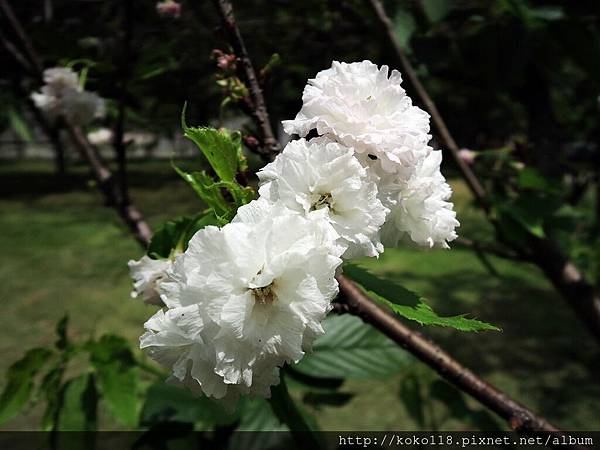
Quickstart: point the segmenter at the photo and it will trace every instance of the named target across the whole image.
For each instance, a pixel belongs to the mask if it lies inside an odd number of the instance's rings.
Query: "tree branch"
[[[251,60],[246,49],[244,42],[234,17],[232,3],[227,0],[212,0],[218,12],[224,27],[229,37],[230,42],[243,67],[247,84],[248,83],[251,96],[251,115],[256,124],[261,131],[262,137],[262,148],[261,152],[266,159],[272,161],[281,150],[280,146],[272,129],[263,94],[255,71]]]
[[[28,57],[30,63],[41,78],[43,70],[43,64],[41,59],[37,54],[31,42],[28,38],[23,28],[7,0],[0,0],[0,9],[6,17],[17,37],[23,46]]]
[[[118,186],[110,169],[105,165],[96,149],[90,144],[81,128],[63,120],[66,129],[80,155],[88,164],[101,190],[104,194],[109,205],[113,207],[134,235],[136,239],[145,249],[148,245],[152,235],[152,230],[141,213],[134,205],[124,202]],[[24,33],[20,24],[12,9],[6,0],[0,0],[0,7],[10,20],[16,34],[30,54],[30,58],[35,61],[41,61],[28,37]],[[43,66],[34,65],[36,71],[33,75],[41,80],[43,76]]]
[[[407,76],[430,115],[438,131],[441,140],[451,153],[463,176],[473,194],[483,209],[489,211],[489,205],[484,187],[469,166],[458,156],[459,148],[449,131],[444,121],[435,104],[420,81],[415,71],[395,35],[393,25],[380,0],[369,0],[381,24],[385,29],[388,39],[401,63],[404,73]]]
[[[336,302],[338,311],[342,309],[361,318],[365,322],[373,326],[390,338],[437,372],[445,379],[462,391],[468,394],[507,421],[512,429],[523,432],[546,432],[559,435],[561,431],[551,424],[544,418],[537,415],[495,387],[480,378],[453,358],[442,349],[419,333],[408,328],[390,312],[377,305],[352,281],[343,275],[339,275],[337,279],[340,287],[340,294]]]
[[[115,209],[134,235],[137,241],[145,248],[149,245],[152,234],[152,230],[137,207],[131,203],[125,202],[114,176],[102,160],[96,149],[88,141],[81,128],[66,122],[65,127],[69,134],[76,148],[82,157],[89,165],[101,191],[103,192],[107,200],[107,203]]]
[[[564,299],[587,326],[589,331],[600,341],[600,297],[594,285],[588,282],[583,274],[569,259],[556,242],[549,239],[539,239],[531,236],[528,249],[531,253],[531,259],[540,267],[547,277],[562,295]],[[405,73],[431,116],[443,143],[450,151],[460,170],[462,175],[481,208],[489,215],[490,209],[490,204],[482,185],[473,171],[458,155],[459,148],[447,127],[435,104],[420,81],[414,69],[395,36],[392,23],[380,0],[368,0],[381,24],[386,31],[387,38],[393,47]],[[492,220],[493,225],[497,224]]]

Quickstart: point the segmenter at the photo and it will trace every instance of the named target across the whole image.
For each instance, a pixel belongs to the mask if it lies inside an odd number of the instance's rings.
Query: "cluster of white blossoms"
[[[76,125],[86,125],[95,118],[103,118],[106,112],[104,100],[96,94],[84,90],[80,85],[77,73],[70,68],[58,67],[44,70],[43,79],[45,83],[40,92],[31,93],[31,98],[35,105],[47,115],[52,121],[61,117]]]
[[[258,172],[260,184],[258,199],[240,208],[232,222],[221,228],[210,226],[195,233],[185,252],[169,260],[155,261],[148,258],[130,262],[136,293],[155,303],[159,295],[165,306],[144,325],[147,331],[140,339],[140,346],[154,359],[172,370],[171,381],[214,398],[233,401],[241,394],[270,395],[270,386],[279,382],[279,369],[284,363],[298,362],[311,347],[313,340],[324,332],[321,324],[339,290],[335,278],[343,259],[381,254],[385,245],[395,245],[405,236],[421,245],[447,247],[447,242],[457,237],[454,229],[458,224],[449,199],[451,191],[440,172],[441,152],[429,148],[429,116],[413,104],[400,85],[400,74],[366,61],[352,64],[336,63],[310,81],[303,94],[304,105],[295,120],[283,122],[287,132],[302,137],[289,143],[277,158]],[[304,137],[315,128],[318,136],[308,140]]]

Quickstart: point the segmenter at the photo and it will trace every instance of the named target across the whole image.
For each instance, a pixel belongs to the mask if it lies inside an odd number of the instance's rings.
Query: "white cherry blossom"
[[[334,61],[331,68],[318,73],[315,78],[309,80],[303,94],[303,105],[295,119],[282,122],[287,134],[297,134],[304,138],[314,128],[319,135],[329,135],[360,153],[365,153],[381,160],[381,167],[388,172],[394,172],[399,165],[412,165],[416,162],[412,149],[419,148],[430,139],[429,132],[429,114],[413,105],[411,99],[400,85],[402,80],[400,73],[394,69],[388,78],[389,70],[387,66],[378,67],[370,61],[357,62],[348,64]]]
[[[141,295],[146,304],[164,305],[160,297],[159,287],[161,282],[165,279],[167,271],[172,267],[172,259],[152,259],[148,256],[144,256],[139,260],[129,260],[128,265],[130,270],[130,274],[134,282],[134,288],[131,293],[131,297],[136,298]]]
[[[355,157],[353,150],[327,138],[315,138],[309,141],[302,139],[291,141],[277,158],[258,172],[258,176],[262,184],[259,190],[260,196],[271,202],[280,202],[286,207],[302,214],[311,220],[322,221],[331,226],[338,238],[337,242],[344,250],[344,258],[359,256],[376,256],[383,251],[383,247],[379,241],[378,232],[385,220],[387,210],[377,198],[377,187],[368,174],[368,169],[365,169]]]
[[[323,333],[321,322],[330,308],[330,302],[338,292],[334,275],[342,260],[330,254],[331,242],[322,226],[297,214],[268,215],[263,217],[249,213],[255,220],[248,223],[234,222],[219,228],[209,226],[198,232],[191,240],[185,253],[176,260],[166,282],[161,283],[162,298],[169,310],[156,315],[145,325],[148,331],[141,339],[141,347],[160,363],[170,367],[177,382],[200,389],[208,396],[223,398],[243,393],[269,396],[269,386],[278,382],[277,368],[286,362],[299,361],[317,336]]]
[[[433,151],[425,158],[419,162],[414,172],[408,180],[395,183],[388,183],[386,187],[386,195],[384,201],[391,211],[387,221],[382,230],[382,240],[385,246],[396,246],[405,233],[417,244],[430,247],[438,246],[449,249],[448,242],[458,237],[454,229],[460,224],[456,219],[456,214],[453,210],[453,204],[449,201],[452,191],[440,171],[440,166],[442,159],[442,151]]]
[[[86,125],[95,118],[103,118],[106,112],[104,100],[96,94],[83,90],[79,83],[77,74],[71,68],[61,68],[57,67],[44,70],[44,85],[39,92],[32,92],[31,98],[35,105],[52,120],[56,120],[61,116],[76,125]]]

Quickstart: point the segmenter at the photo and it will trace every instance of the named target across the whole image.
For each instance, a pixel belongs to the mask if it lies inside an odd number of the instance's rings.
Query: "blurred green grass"
[[[111,332],[125,336],[135,347],[144,322],[156,309],[129,298],[130,284],[126,261],[141,256],[142,251],[111,209],[103,206],[103,201],[83,167],[72,167],[67,178],[58,179],[53,175],[51,165],[44,162],[4,163],[0,168],[0,247],[4,256],[0,271],[0,301],[3,307],[0,323],[2,331],[0,369],[1,374],[29,348],[53,343],[55,323],[68,311],[71,319],[70,333],[74,339]],[[407,248],[387,251],[377,260],[365,260],[364,264],[374,271],[392,277],[427,298],[437,312],[450,315],[465,313],[500,326],[504,331],[469,334],[442,329],[421,329],[478,374],[562,427],[572,430],[592,430],[600,427],[600,352],[597,344],[581,327],[576,318],[534,266],[489,258],[499,275],[492,276],[473,253],[464,249],[425,251]],[[326,406],[310,407],[317,415],[322,428],[334,430],[414,430],[417,425],[399,398],[400,385],[407,373],[414,373],[424,381],[437,378],[421,364],[384,381],[347,381],[342,390],[356,395],[342,408]],[[194,213],[200,205],[191,191],[177,177],[165,160],[130,164],[131,196],[154,226],[177,215]],[[485,220],[471,205],[466,186],[453,179],[454,199],[461,223],[460,234],[470,238],[485,239],[492,235]],[[10,422],[3,429],[35,429],[39,411],[34,409]],[[463,429],[465,424],[457,420],[440,423],[444,407],[432,399],[425,405],[444,429]],[[469,406],[478,410],[477,403],[469,401]]]

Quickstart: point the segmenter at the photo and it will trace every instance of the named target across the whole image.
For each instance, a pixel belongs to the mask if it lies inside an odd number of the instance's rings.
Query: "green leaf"
[[[394,33],[399,42],[401,47],[408,50],[410,41],[417,28],[415,20],[412,14],[408,11],[404,9],[400,8],[397,12],[393,21],[394,25]]]
[[[421,385],[418,377],[413,373],[403,378],[400,388],[400,396],[409,414],[422,429],[425,423],[425,415],[423,407],[425,402],[421,393]]]
[[[219,223],[214,214],[207,214],[205,215],[200,215],[194,218],[183,217],[166,223],[154,233],[147,251],[148,255],[153,258],[169,258],[174,250],[181,252],[186,251],[189,240],[199,230],[209,225],[218,225]]]
[[[67,329],[69,320],[68,314],[65,314],[61,320],[57,323],[56,328],[56,333],[58,338],[55,344],[56,348],[60,350],[65,350],[69,344],[67,333]]]
[[[464,317],[464,315],[445,317],[438,316],[423,300],[420,296],[393,281],[375,276],[357,265],[346,264],[343,271],[366,290],[372,298],[386,305],[396,313],[408,319],[413,320],[423,325],[434,325],[454,328],[463,331],[500,330],[497,327],[477,320]]]
[[[271,396],[270,403],[274,413],[278,417],[281,422],[286,424],[293,432],[311,433],[317,430],[316,421],[305,412],[301,410],[289,394],[285,377],[281,376],[279,384],[271,387]],[[309,439],[314,440],[314,437]]]
[[[189,173],[172,164],[175,171],[189,184],[204,203],[213,210],[217,217],[221,217],[230,214],[232,209],[228,202],[224,198],[219,186],[205,171]]]
[[[13,418],[26,404],[30,398],[34,385],[34,379],[37,374],[53,355],[52,350],[41,348],[36,348],[28,351],[23,358],[14,363],[8,370],[6,377],[7,382],[4,390],[0,398],[0,425]]]
[[[447,16],[451,9],[452,5],[449,0],[423,0],[422,4],[425,14],[430,22],[434,24],[439,22]]]
[[[185,106],[182,115],[182,127],[184,132],[184,136],[192,140],[204,155],[215,172],[221,180],[230,182],[234,181],[238,170],[238,161],[239,155],[242,151],[241,144],[241,135],[238,133],[230,133],[224,129],[219,130],[209,127],[188,127],[185,120]]]
[[[57,428],[58,420],[58,415],[62,402],[62,391],[61,386],[65,368],[63,361],[61,360],[45,375],[40,386],[39,392],[45,396],[46,400],[46,406],[41,423],[41,431],[50,431]]]
[[[394,342],[356,317],[348,315],[327,317],[323,323],[325,334],[317,339],[313,346],[313,352],[306,355],[301,362],[292,367],[298,372],[317,378],[342,378],[359,379],[382,378],[396,373],[411,361],[411,357]]]
[[[139,375],[137,366],[127,341],[116,335],[103,335],[100,340],[89,344],[92,365],[96,371],[99,391],[109,410],[118,421],[124,425],[132,427],[137,425],[139,406],[138,388],[139,380]]]
[[[307,392],[302,396],[303,403],[310,405],[319,411],[324,406],[340,407],[345,405],[354,398],[354,394],[346,392]]]
[[[274,69],[278,67],[282,64],[282,60],[279,54],[277,53],[273,53],[275,54],[272,54],[269,60],[265,66],[260,70],[260,74],[264,77],[269,75]]]
[[[156,423],[167,422],[180,422],[197,424],[197,428],[206,429],[215,425],[225,425],[233,423],[237,419],[237,415],[228,413],[221,405],[203,396],[197,397],[188,390],[183,388],[160,382],[151,386],[147,391],[140,418],[140,424],[144,426],[151,426]]]
[[[498,424],[494,417],[486,411],[482,409],[473,409],[468,406],[461,392],[451,385],[439,379],[430,384],[429,391],[430,398],[435,399],[443,403],[448,409],[452,417],[459,419],[473,426],[477,429],[483,431],[501,431],[502,429]]]
[[[536,237],[541,238],[545,238],[545,232],[543,227],[544,217],[538,215],[535,211],[517,203],[514,203],[504,208],[503,212],[514,220],[526,230]]]
[[[324,447],[314,432],[318,431],[318,426],[315,419],[298,405],[292,398],[289,393],[286,382],[285,377],[281,375],[279,384],[271,387],[271,393],[270,404],[273,411],[280,421],[288,426],[295,440],[304,448],[318,449]]]
[[[240,421],[236,431],[242,431],[241,433],[237,432],[232,434],[229,444],[229,449],[264,450],[290,448],[296,448],[290,433],[268,433],[268,431],[281,432],[289,431],[289,428],[278,419],[267,400],[258,397],[254,398],[246,397],[242,397],[238,404],[238,408],[240,415]]]
[[[543,176],[536,168],[526,167],[519,171],[518,176],[518,184],[520,188],[525,189],[529,189],[541,191],[546,192],[556,192],[556,184],[552,182]]]
[[[290,365],[286,365],[282,368],[282,372],[287,378],[289,383],[292,387],[297,386],[314,390],[332,392],[330,391],[335,391],[341,387],[344,382],[344,378],[335,378],[315,377],[303,372],[296,370],[295,366]]]
[[[58,430],[63,431],[92,431],[96,429],[98,395],[95,384],[93,375],[89,374],[85,374],[70,380],[64,387],[62,395],[62,405],[60,409],[59,416]]]
[[[10,108],[7,113],[11,128],[19,138],[27,143],[33,142],[33,136],[31,132],[27,123],[19,112],[13,108]]]

